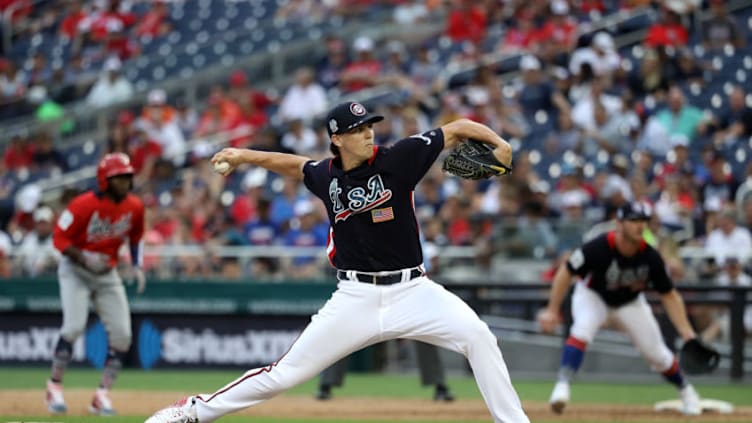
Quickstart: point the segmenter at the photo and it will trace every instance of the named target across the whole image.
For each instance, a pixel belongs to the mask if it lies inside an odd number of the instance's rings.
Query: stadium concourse
[[[588,228],[608,220],[616,206],[633,199],[653,204],[651,228],[676,280],[737,280],[735,259],[745,282],[751,254],[752,207],[749,156],[752,151],[752,95],[746,91],[752,67],[752,7],[745,1],[487,1],[214,1],[204,0],[154,1],[101,0],[56,2],[20,0],[3,3],[4,11],[0,113],[4,151],[0,174],[0,271],[3,276],[52,274],[55,261],[38,270],[23,259],[25,252],[45,247],[44,220],[34,212],[48,205],[56,215],[74,190],[94,186],[86,171],[106,152],[127,151],[136,167],[136,192],[147,202],[147,244],[176,254],[150,254],[145,261],[151,276],[238,279],[317,279],[329,271],[322,253],[294,258],[297,266],[286,266],[286,258],[224,254],[223,246],[323,247],[326,240],[323,211],[296,182],[250,168],[225,179],[211,172],[207,158],[223,145],[295,152],[316,158],[328,155],[328,141],[320,117],[325,108],[343,98],[356,98],[387,116],[386,123],[374,126],[381,146],[463,115],[488,124],[514,145],[514,173],[504,180],[464,182],[433,169],[415,193],[415,204],[424,228],[426,257],[437,276],[458,273],[486,277],[515,259],[535,263],[524,279],[543,281]],[[271,65],[270,56],[295,57],[275,72]],[[285,55],[294,46],[308,46],[307,54]],[[65,190],[54,183],[73,180]]]

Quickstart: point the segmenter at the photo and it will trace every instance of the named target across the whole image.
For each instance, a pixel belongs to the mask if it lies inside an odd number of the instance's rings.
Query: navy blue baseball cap
[[[651,208],[648,204],[640,202],[629,202],[621,206],[617,211],[617,219],[622,220],[649,220],[651,216]]]
[[[368,112],[366,108],[361,104],[357,102],[346,102],[338,105],[329,111],[326,118],[327,129],[329,136],[336,134],[341,134],[350,131],[359,126],[369,123],[377,122],[383,120],[383,116],[373,114]]]

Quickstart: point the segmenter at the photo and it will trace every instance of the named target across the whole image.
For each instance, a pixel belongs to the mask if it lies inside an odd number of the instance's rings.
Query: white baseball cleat
[[[112,403],[109,397],[109,393],[107,389],[101,388],[97,388],[90,404],[88,408],[90,413],[93,414],[103,416],[112,416],[116,415],[116,413],[112,406]]]
[[[560,381],[556,383],[549,400],[549,403],[553,412],[557,414],[561,414],[569,401],[570,397],[570,387],[568,382]]]
[[[196,400],[195,397],[187,397],[178,401],[172,405],[157,412],[145,421],[145,423],[199,423],[195,405]]]
[[[686,386],[679,391],[679,395],[682,402],[681,412],[686,415],[698,415],[702,414],[702,408],[700,404],[700,398],[697,392],[691,384],[687,384]]]
[[[62,414],[67,412],[67,407],[64,400],[63,393],[62,384],[56,383],[48,379],[46,389],[46,397],[45,401],[49,412],[55,414]]]

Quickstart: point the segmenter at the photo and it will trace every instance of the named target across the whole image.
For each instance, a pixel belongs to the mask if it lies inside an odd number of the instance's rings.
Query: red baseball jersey
[[[142,201],[134,195],[128,194],[126,198],[119,203],[115,203],[105,196],[89,191],[74,198],[58,219],[53,234],[53,244],[61,252],[71,246],[84,250],[108,255],[112,266],[117,265],[118,251],[123,242],[128,238],[130,245],[136,245],[140,243],[144,232],[144,207]]]

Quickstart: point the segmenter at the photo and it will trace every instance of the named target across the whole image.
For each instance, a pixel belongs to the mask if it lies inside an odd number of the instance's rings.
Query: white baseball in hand
[[[224,161],[218,161],[220,162],[215,162],[213,165],[214,171],[220,174],[225,174],[230,169],[230,165],[228,162]]]

